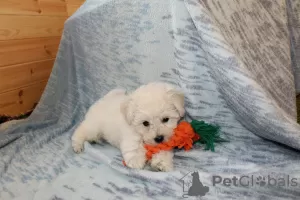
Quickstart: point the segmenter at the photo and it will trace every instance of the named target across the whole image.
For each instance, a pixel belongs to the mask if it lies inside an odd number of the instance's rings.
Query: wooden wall
[[[47,82],[49,76],[56,56],[65,20],[76,11],[79,6],[85,1],[83,0],[0,0],[0,114],[16,115],[29,110],[38,102]]]

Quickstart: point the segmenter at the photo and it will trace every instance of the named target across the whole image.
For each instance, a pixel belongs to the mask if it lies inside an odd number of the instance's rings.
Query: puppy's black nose
[[[164,138],[164,136],[160,135],[156,137],[155,136],[154,140],[156,143],[160,143],[163,142]]]

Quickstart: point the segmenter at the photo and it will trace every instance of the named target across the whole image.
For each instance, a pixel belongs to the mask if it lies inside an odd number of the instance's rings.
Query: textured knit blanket
[[[300,2],[296,0],[232,0],[228,1],[218,0],[89,0],[71,17],[67,20],[56,61],[48,84],[40,102],[29,119],[14,125],[0,134],[0,200],[16,199],[23,200],[97,200],[184,199],[271,199],[300,199],[300,127],[296,122],[295,94],[300,91]],[[78,155],[72,151],[70,138],[75,129],[82,120],[89,106],[113,88],[122,87],[130,91],[142,84],[158,80],[168,82],[181,88],[186,94],[186,120],[196,119],[219,125],[222,131],[222,136],[231,142],[217,144],[215,152],[205,151],[201,145],[188,152],[176,151],[174,160],[176,169],[172,172],[155,172],[148,169],[142,170],[133,170],[123,166],[120,151],[107,144],[85,144],[85,152]]]

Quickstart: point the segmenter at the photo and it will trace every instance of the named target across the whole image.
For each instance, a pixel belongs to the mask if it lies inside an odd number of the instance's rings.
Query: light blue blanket
[[[297,64],[291,67],[289,30],[286,25],[286,9],[281,0],[267,1],[251,0],[247,1],[195,0],[89,0],[66,22],[57,58],[48,84],[40,102],[32,115],[27,121],[14,126],[0,135],[0,200],[16,199],[21,200],[66,200],[179,199],[187,198],[192,199],[300,199],[300,126],[296,123],[295,84],[300,81],[293,74],[298,72]],[[165,81],[180,87],[186,93],[186,120],[197,119],[220,125],[222,129],[222,135],[231,142],[218,144],[215,152],[204,151],[202,146],[188,152],[177,151],[175,155],[175,171],[167,173],[147,170],[132,170],[122,166],[122,159],[119,151],[107,144],[85,144],[85,152],[78,155],[72,151],[70,137],[91,104],[115,87],[123,87],[131,91],[141,84],[157,80]],[[288,1],[292,7],[297,1]]]

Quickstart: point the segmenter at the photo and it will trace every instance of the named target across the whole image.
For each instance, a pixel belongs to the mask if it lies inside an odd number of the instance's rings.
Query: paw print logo
[[[266,184],[266,182],[265,177],[261,176],[260,176],[256,178],[256,184],[260,186],[265,186]]]

